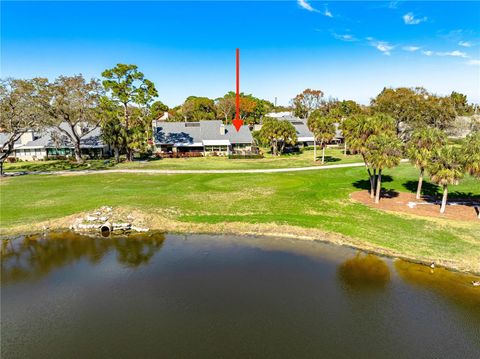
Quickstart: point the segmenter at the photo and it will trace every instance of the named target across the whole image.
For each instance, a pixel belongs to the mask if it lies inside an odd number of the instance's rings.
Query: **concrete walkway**
[[[120,173],[156,174],[230,174],[253,173],[271,173],[294,172],[345,168],[360,167],[365,166],[363,162],[358,162],[354,163],[321,166],[315,166],[292,168],[255,169],[222,170],[172,170],[150,169],[120,169],[98,170],[87,170],[55,171],[44,171],[18,172],[6,173],[7,176],[48,174],[51,175],[74,175],[97,174]],[[400,162],[409,162],[405,159]]]

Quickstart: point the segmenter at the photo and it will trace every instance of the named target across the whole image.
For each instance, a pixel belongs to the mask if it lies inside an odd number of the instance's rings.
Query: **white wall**
[[[47,154],[45,149],[24,149],[20,148],[15,150],[15,157],[24,161],[28,161],[41,160],[45,159]]]

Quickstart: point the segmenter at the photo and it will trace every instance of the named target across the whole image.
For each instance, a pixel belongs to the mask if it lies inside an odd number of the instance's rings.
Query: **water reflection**
[[[423,287],[438,292],[444,297],[464,307],[476,309],[476,313],[480,316],[480,288],[472,286],[472,281],[480,280],[477,276],[449,271],[442,268],[437,268],[433,270],[429,267],[400,260],[396,260],[394,264],[396,271],[403,281],[412,285]]]
[[[338,267],[338,275],[340,279],[347,287],[355,290],[368,289],[382,289],[386,286],[390,279],[390,272],[386,263],[376,255],[358,252],[353,258],[347,260]]]
[[[154,233],[148,236],[111,237],[107,238],[97,237],[88,237],[72,232],[63,232],[57,233],[53,232],[46,235],[32,235],[10,240],[2,239],[1,258],[1,277],[4,284],[13,282],[38,279],[48,274],[53,270],[75,262],[84,258],[93,264],[100,262],[105,255],[111,251],[115,251],[117,261],[122,265],[134,268],[147,263],[154,254],[161,249],[165,238],[162,233]]]

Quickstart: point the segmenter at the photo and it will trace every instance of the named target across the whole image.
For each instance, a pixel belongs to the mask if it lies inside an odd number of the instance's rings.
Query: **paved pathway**
[[[257,169],[244,169],[222,170],[177,170],[145,169],[119,169],[97,170],[82,170],[60,171],[40,171],[26,172],[6,173],[10,176],[31,174],[76,175],[92,174],[125,173],[154,174],[228,174],[251,173],[270,173],[293,172],[334,169],[343,168],[359,167],[364,166],[364,162],[358,162],[356,163],[338,164],[334,165],[287,168]],[[403,163],[409,160],[402,160]]]

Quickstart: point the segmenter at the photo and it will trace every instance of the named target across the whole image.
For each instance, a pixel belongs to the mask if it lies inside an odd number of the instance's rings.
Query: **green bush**
[[[230,159],[260,159],[265,157],[261,154],[249,154],[245,155],[239,154],[231,154],[227,156]]]

